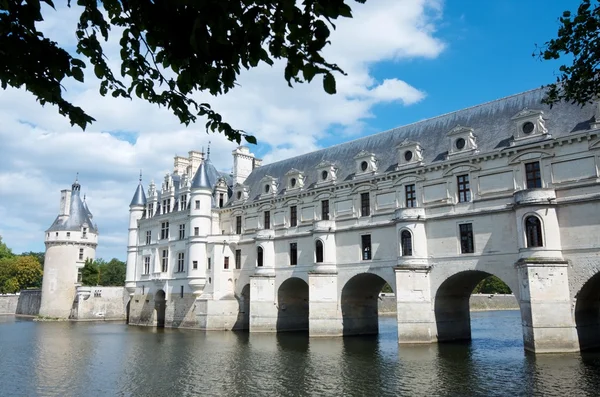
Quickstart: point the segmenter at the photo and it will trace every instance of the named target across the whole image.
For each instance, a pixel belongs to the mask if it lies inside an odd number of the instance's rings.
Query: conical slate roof
[[[143,186],[141,180],[140,181],[134,194],[130,204],[130,207],[135,206],[145,206],[147,201],[146,198]]]
[[[51,226],[46,232],[57,231],[79,231],[83,227],[87,227],[91,233],[97,233],[97,230],[89,215],[89,210],[87,210],[82,201],[80,195],[80,190],[77,181],[73,186],[70,204],[69,216],[66,218],[58,216]]]
[[[215,183],[210,181],[207,169],[207,164],[206,166],[207,161],[202,161],[192,181],[191,187],[192,189],[201,188],[205,188],[212,189],[212,185]]]

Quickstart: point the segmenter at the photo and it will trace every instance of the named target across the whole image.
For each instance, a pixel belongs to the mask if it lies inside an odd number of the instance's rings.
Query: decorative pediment
[[[217,189],[215,190],[227,190],[227,183],[225,179],[225,178],[222,177],[217,180],[215,188]]]
[[[335,182],[337,178],[337,173],[338,169],[336,165],[331,161],[323,160],[316,166],[317,172],[317,184],[322,184],[326,183]]]
[[[415,142],[404,142],[396,147],[398,164],[397,169],[405,167],[412,166],[421,165],[423,158],[422,152],[423,151],[419,143]]]
[[[378,163],[376,156],[373,153],[362,150],[354,157],[356,165],[356,172],[355,177],[374,173],[377,171]]]
[[[234,187],[234,200],[238,202],[242,202],[247,200],[249,196],[249,187],[246,185],[239,183],[237,183]]]
[[[261,188],[261,197],[266,197],[276,195],[278,190],[278,184],[277,179],[269,175],[267,175],[262,178],[260,182]]]
[[[457,125],[446,134],[449,138],[450,147],[448,153],[448,157],[453,157],[465,155],[470,155],[476,153],[477,149],[476,138],[473,128]]]
[[[296,169],[292,168],[292,169],[288,171],[285,175],[287,180],[287,186],[286,191],[296,191],[301,190],[304,186],[305,177],[303,173]]]
[[[511,118],[515,123],[514,142],[536,138],[545,137],[548,131],[545,125],[545,120],[543,117],[543,111],[539,110],[525,108]]]
[[[156,187],[156,186],[153,180],[151,180],[151,181],[148,188],[148,195],[150,198],[155,197],[157,196]]]

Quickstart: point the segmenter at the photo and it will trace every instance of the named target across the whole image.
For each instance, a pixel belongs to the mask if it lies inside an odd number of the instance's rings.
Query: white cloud
[[[203,121],[190,128],[183,127],[167,109],[161,109],[139,100],[126,100],[100,96],[91,70],[86,70],[86,84],[79,85],[71,81],[65,83],[69,98],[97,120],[85,133],[73,127],[51,106],[40,107],[28,92],[14,89],[0,91],[0,219],[0,236],[17,251],[43,250],[43,232],[57,215],[60,190],[69,186],[78,171],[84,192],[101,232],[98,256],[125,258],[128,205],[136,185],[139,169],[143,168],[146,185],[150,178],[159,181],[172,167],[173,155],[186,155],[189,150],[198,149],[212,141],[212,162],[221,170],[231,170],[231,152],[236,146],[219,135],[205,133]],[[435,26],[441,20],[442,3],[437,0],[371,0],[364,5],[352,3],[354,19],[339,20],[324,55],[347,72],[348,76],[337,76],[338,95],[325,95],[319,77],[312,83],[289,88],[283,78],[284,63],[280,62],[271,67],[264,65],[242,74],[238,86],[227,95],[215,98],[199,93],[198,98],[209,102],[234,126],[255,134],[260,142],[259,150],[269,162],[319,149],[322,141],[338,141],[370,131],[368,124],[374,105],[393,102],[400,106],[413,104],[425,98],[425,93],[396,76],[385,76],[384,81],[376,81],[371,68],[381,62],[403,62],[416,58],[434,59],[444,48],[444,43],[436,37]],[[49,37],[70,48],[75,44],[74,28],[79,7],[68,10],[60,7],[57,12],[44,8],[46,20],[41,26]],[[110,62],[118,60],[117,33],[110,45]]]

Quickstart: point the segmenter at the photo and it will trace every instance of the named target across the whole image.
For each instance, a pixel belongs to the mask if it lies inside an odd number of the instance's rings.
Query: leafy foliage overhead
[[[561,57],[573,58],[572,64],[567,64],[560,66],[558,75],[555,83],[548,86],[548,92],[543,102],[551,105],[561,101],[566,101],[583,105],[597,99],[600,95],[600,3],[596,0],[592,6],[592,0],[582,0],[576,14],[565,11],[559,21],[558,37],[549,41],[533,55],[545,60],[555,60]]]
[[[195,122],[198,116],[205,116],[207,131],[224,133],[228,139],[240,142],[243,136],[249,143],[256,143],[255,137],[241,130],[235,129],[206,103],[197,103],[192,96],[196,91],[205,91],[220,96],[233,88],[242,68],[249,69],[264,63],[271,65],[278,59],[287,59],[284,77],[290,86],[294,83],[309,82],[318,75],[322,76],[324,90],[330,94],[336,93],[335,72],[343,73],[340,67],[325,60],[320,52],[329,43],[330,27],[335,27],[333,21],[340,17],[352,17],[350,6],[343,0],[260,0],[76,0],[81,12],[76,32],[77,42],[75,57],[37,29],[38,22],[43,21],[42,2],[54,8],[53,0],[0,0],[0,84],[4,87],[23,87],[34,95],[41,104],[49,103],[57,106],[59,113],[69,118],[71,123],[84,129],[95,120],[84,110],[64,98],[61,83],[66,77],[84,82],[85,59],[93,68],[95,75],[100,81],[100,94],[131,99],[134,95],[151,103],[167,107],[186,125]],[[110,68],[105,49],[107,40],[116,30],[120,36],[120,70],[116,72]],[[52,11],[47,7],[43,7],[44,13]],[[361,4],[367,0],[354,0]]]

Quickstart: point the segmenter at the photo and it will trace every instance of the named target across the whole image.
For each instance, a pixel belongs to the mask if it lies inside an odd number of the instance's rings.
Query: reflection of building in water
[[[73,184],[71,190],[61,190],[60,212],[55,221],[46,232],[45,239],[46,251],[45,255],[41,305],[39,315],[48,317],[69,318],[76,294],[76,287],[80,284],[81,270],[87,258],[94,260],[96,247],[98,242],[98,231],[96,225],[92,221],[93,217],[86,203],[85,198],[81,199],[80,194],[81,187],[77,179]]]
[[[140,182],[130,206],[127,288],[132,295],[130,316],[131,324],[202,328],[207,329],[239,329],[248,327],[252,333],[308,329],[311,336],[366,334],[378,332],[378,294],[387,282],[396,292],[399,343],[424,343],[470,339],[469,297],[476,284],[489,275],[496,275],[509,285],[520,302],[525,348],[539,352],[572,351],[584,347],[600,344],[600,324],[596,291],[600,281],[589,278],[598,271],[600,210],[598,164],[600,112],[597,106],[542,105],[543,90],[533,90],[266,165],[242,146],[233,151],[233,174],[218,173],[205,153],[191,151],[188,157],[175,157],[174,170],[157,186],[151,182],[146,194]]]

